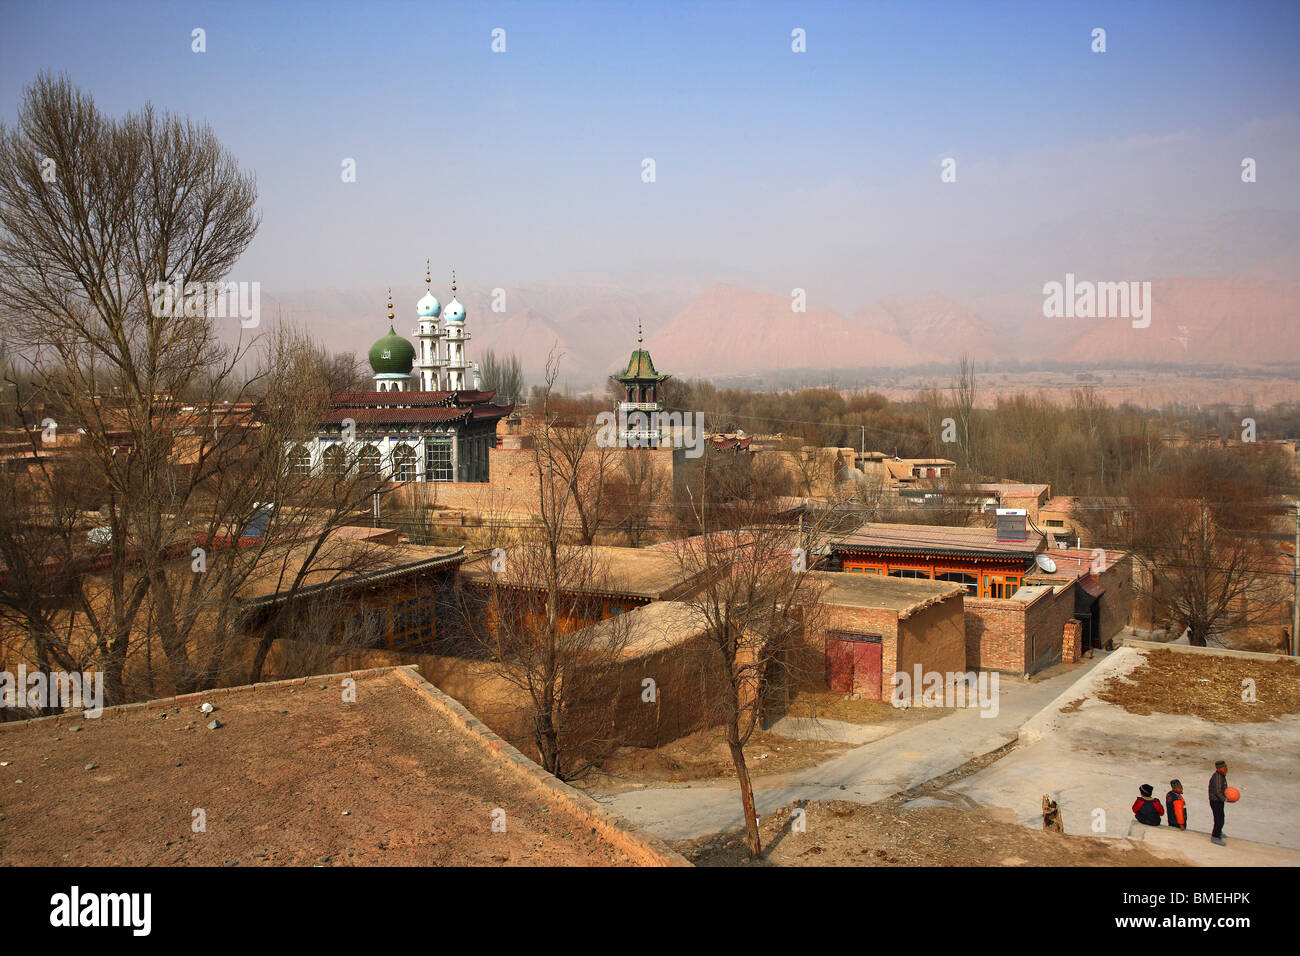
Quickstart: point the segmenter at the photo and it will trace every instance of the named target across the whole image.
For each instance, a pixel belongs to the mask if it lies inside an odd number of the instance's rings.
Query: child
[[[1225,761],[1219,760],[1215,763],[1216,769],[1210,780],[1208,790],[1209,800],[1214,824],[1211,836],[1212,842],[1218,845],[1226,845],[1223,838],[1224,814],[1224,808],[1226,797],[1226,787],[1227,765]]]
[[[1168,808],[1168,824],[1173,827],[1187,830],[1186,809],[1185,800],[1182,795],[1183,788],[1179,780],[1175,779],[1170,781],[1171,790],[1166,794],[1166,804]]]
[[[1132,808],[1137,821],[1147,825],[1156,826],[1160,825],[1164,810],[1159,800],[1153,798],[1153,787],[1147,783],[1140,786],[1140,796],[1135,802]]]

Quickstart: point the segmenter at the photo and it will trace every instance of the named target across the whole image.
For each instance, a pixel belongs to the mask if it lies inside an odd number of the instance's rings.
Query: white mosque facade
[[[454,274],[451,300],[444,309],[429,288],[416,305],[415,345],[395,332],[391,293],[388,306],[389,332],[373,344],[368,355],[373,374],[374,391],[333,393],[313,437],[288,447],[289,466],[296,474],[316,476],[345,475],[356,469],[381,481],[489,481],[489,450],[496,446],[496,423],[513,411],[513,405],[492,405],[493,391],[482,391],[478,368],[467,360],[466,311],[456,298]]]

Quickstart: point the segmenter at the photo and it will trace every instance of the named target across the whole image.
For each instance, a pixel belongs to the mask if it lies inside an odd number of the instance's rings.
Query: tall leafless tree
[[[555,414],[552,390],[559,371],[559,356],[552,352],[547,362],[544,382],[534,402],[536,416],[532,430],[536,499],[532,522],[510,524],[490,518],[486,523],[489,547],[478,560],[490,569],[486,586],[462,589],[463,626],[467,640],[493,662],[497,675],[524,694],[541,766],[565,780],[583,772],[600,754],[600,743],[610,743],[608,722],[593,721],[591,710],[576,706],[584,685],[602,684],[621,661],[626,632],[620,627],[590,628],[603,616],[600,595],[608,592],[613,570],[588,543],[586,528],[578,534],[578,497],[591,491],[585,483],[574,479],[595,444],[575,444],[572,420]]]
[[[702,483],[703,488],[718,492],[717,497],[692,498],[693,524],[701,532],[678,543],[675,550],[683,573],[701,583],[697,591],[681,599],[697,616],[705,633],[705,664],[720,690],[709,703],[714,721],[720,722],[736,774],[745,822],[746,844],[752,856],[759,857],[762,848],[745,748],[763,720],[786,702],[791,691],[801,683],[809,664],[808,637],[821,626],[823,588],[810,574],[828,529],[816,517],[794,525],[774,522],[773,516],[779,507],[774,497],[753,494],[748,467],[736,456],[720,456],[705,466],[724,473]]]
[[[305,336],[281,330],[268,340],[246,339],[236,319],[213,314],[209,287],[226,278],[257,230],[256,185],[207,127],[145,107],[120,119],[107,116],[66,79],[43,75],[27,90],[15,125],[0,131],[0,310],[11,333],[14,358],[66,419],[57,428],[80,433],[76,466],[88,491],[101,496],[94,560],[76,575],[70,611],[81,623],[111,704],[129,699],[126,668],[137,636],[157,637],[168,683],[178,693],[210,685],[227,673],[232,656],[234,601],[244,581],[268,559],[306,537],[308,566],[335,528],[349,519],[370,492],[352,478],[319,479],[286,466],[287,441],[313,433],[328,385],[302,364],[313,353]],[[163,308],[159,288],[169,283],[189,297],[183,307]],[[247,535],[248,525],[261,521],[261,535]],[[68,540],[62,547],[73,553],[85,543]],[[54,522],[72,536],[86,531]],[[301,562],[289,582],[305,573]],[[259,408],[239,403],[257,397]]]
[[[1157,471],[1132,482],[1119,510],[1098,512],[1093,518],[1096,536],[1103,544],[1118,540],[1133,552],[1146,573],[1141,576],[1143,597],[1151,602],[1155,618],[1165,620],[1177,634],[1187,631],[1189,642],[1197,647],[1230,640],[1233,632],[1273,618],[1286,598],[1286,563],[1273,533],[1281,507],[1258,458],[1271,453],[1264,449],[1241,447],[1236,452],[1208,447],[1168,451]]]

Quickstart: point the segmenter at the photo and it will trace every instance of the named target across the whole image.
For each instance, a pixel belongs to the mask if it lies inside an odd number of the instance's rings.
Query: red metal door
[[[872,699],[881,700],[882,682],[882,645],[877,641],[856,640],[837,637],[827,637],[827,682],[831,693],[843,695],[855,694]]]
[[[827,682],[832,693],[846,695],[853,692],[854,676],[854,642],[839,638],[827,637]]]
[[[877,700],[881,699],[882,685],[882,643],[858,641],[853,643],[853,691],[862,697]]]

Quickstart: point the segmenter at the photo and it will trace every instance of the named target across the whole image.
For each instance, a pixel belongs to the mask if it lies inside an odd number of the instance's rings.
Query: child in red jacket
[[[1168,808],[1168,825],[1174,827],[1185,830],[1187,829],[1186,806],[1183,796],[1183,788],[1179,780],[1175,779],[1170,781],[1171,790],[1166,794],[1166,804]]]
[[[1156,826],[1160,825],[1164,810],[1159,800],[1153,798],[1153,787],[1147,783],[1140,786],[1140,795],[1132,807],[1136,820],[1146,825]]]

